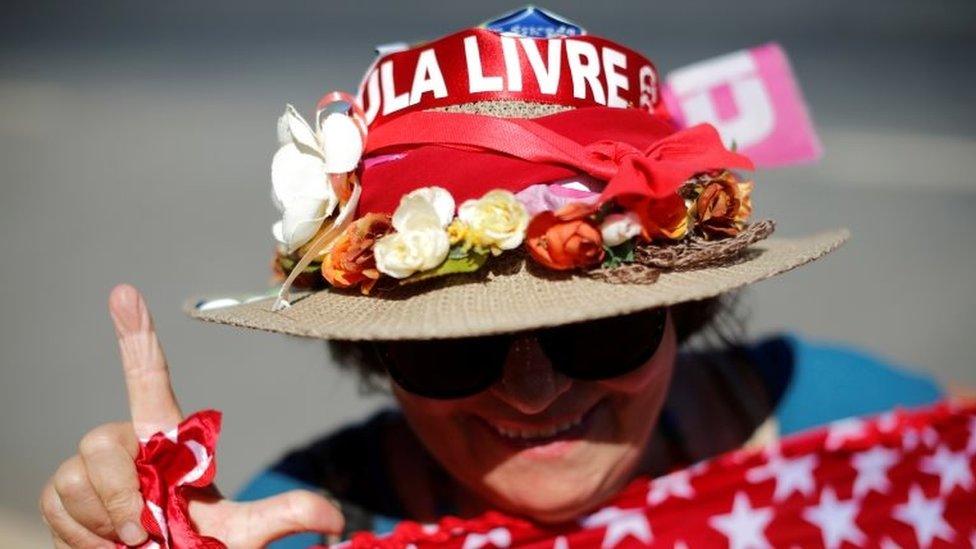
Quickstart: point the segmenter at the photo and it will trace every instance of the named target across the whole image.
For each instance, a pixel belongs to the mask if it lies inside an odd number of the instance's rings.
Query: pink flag
[[[733,145],[760,167],[772,167],[809,163],[822,157],[822,146],[810,119],[804,99],[782,48],[776,42],[743,50],[680,68],[668,74],[661,93],[669,112],[683,128],[705,122],[713,124],[719,131],[726,145]]]

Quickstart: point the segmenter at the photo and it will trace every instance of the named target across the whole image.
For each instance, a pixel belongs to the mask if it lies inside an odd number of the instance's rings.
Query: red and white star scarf
[[[359,533],[336,548],[480,549],[514,547],[555,549],[653,547],[680,548],[709,547],[753,548],[774,547],[976,547],[976,407],[941,404],[921,410],[897,410],[869,419],[853,418],[786,438],[764,449],[734,451],[655,479],[637,478],[599,510],[568,524],[544,526],[493,511],[469,520],[447,517],[435,525],[404,521],[388,534]],[[213,451],[219,429],[219,416],[214,412],[202,412],[185,421],[174,438],[159,433],[143,449],[138,464],[147,507],[142,519],[154,542],[162,547],[213,547],[213,540],[195,535],[187,517],[183,484],[201,486],[213,479]]]

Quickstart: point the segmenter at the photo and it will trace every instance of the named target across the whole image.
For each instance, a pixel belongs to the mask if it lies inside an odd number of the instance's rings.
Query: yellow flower
[[[474,236],[466,224],[456,218],[446,228],[451,245],[461,245],[465,251],[478,245],[474,240]]]
[[[462,242],[465,247],[474,247],[480,250],[490,250],[494,255],[518,247],[523,241],[529,220],[529,213],[513,193],[503,190],[493,190],[476,200],[466,200],[458,210],[458,218],[448,229],[453,242]]]

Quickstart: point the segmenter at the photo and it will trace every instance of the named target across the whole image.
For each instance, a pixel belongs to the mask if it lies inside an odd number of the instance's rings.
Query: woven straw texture
[[[539,271],[521,260],[474,277],[452,276],[436,285],[368,296],[327,290],[294,297],[290,308],[280,312],[271,312],[271,299],[202,312],[189,305],[186,313],[198,319],[230,325],[323,339],[368,340],[430,339],[475,336],[534,329],[608,317],[671,304],[708,298],[785,272],[821,257],[842,245],[850,237],[846,228],[797,239],[770,238],[748,249],[739,261],[727,266],[665,273],[653,284],[615,284],[580,276],[559,276]]]
[[[452,105],[433,109],[431,110],[438,111],[477,114],[505,118],[535,118],[573,109],[573,107],[554,104],[518,101],[494,100]]]

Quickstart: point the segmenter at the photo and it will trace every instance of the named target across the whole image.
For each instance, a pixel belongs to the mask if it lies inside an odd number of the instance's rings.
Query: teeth
[[[509,429],[496,425],[492,425],[495,430],[501,435],[508,438],[520,439],[548,438],[566,431],[581,424],[584,417],[581,416],[568,422],[544,429]]]

